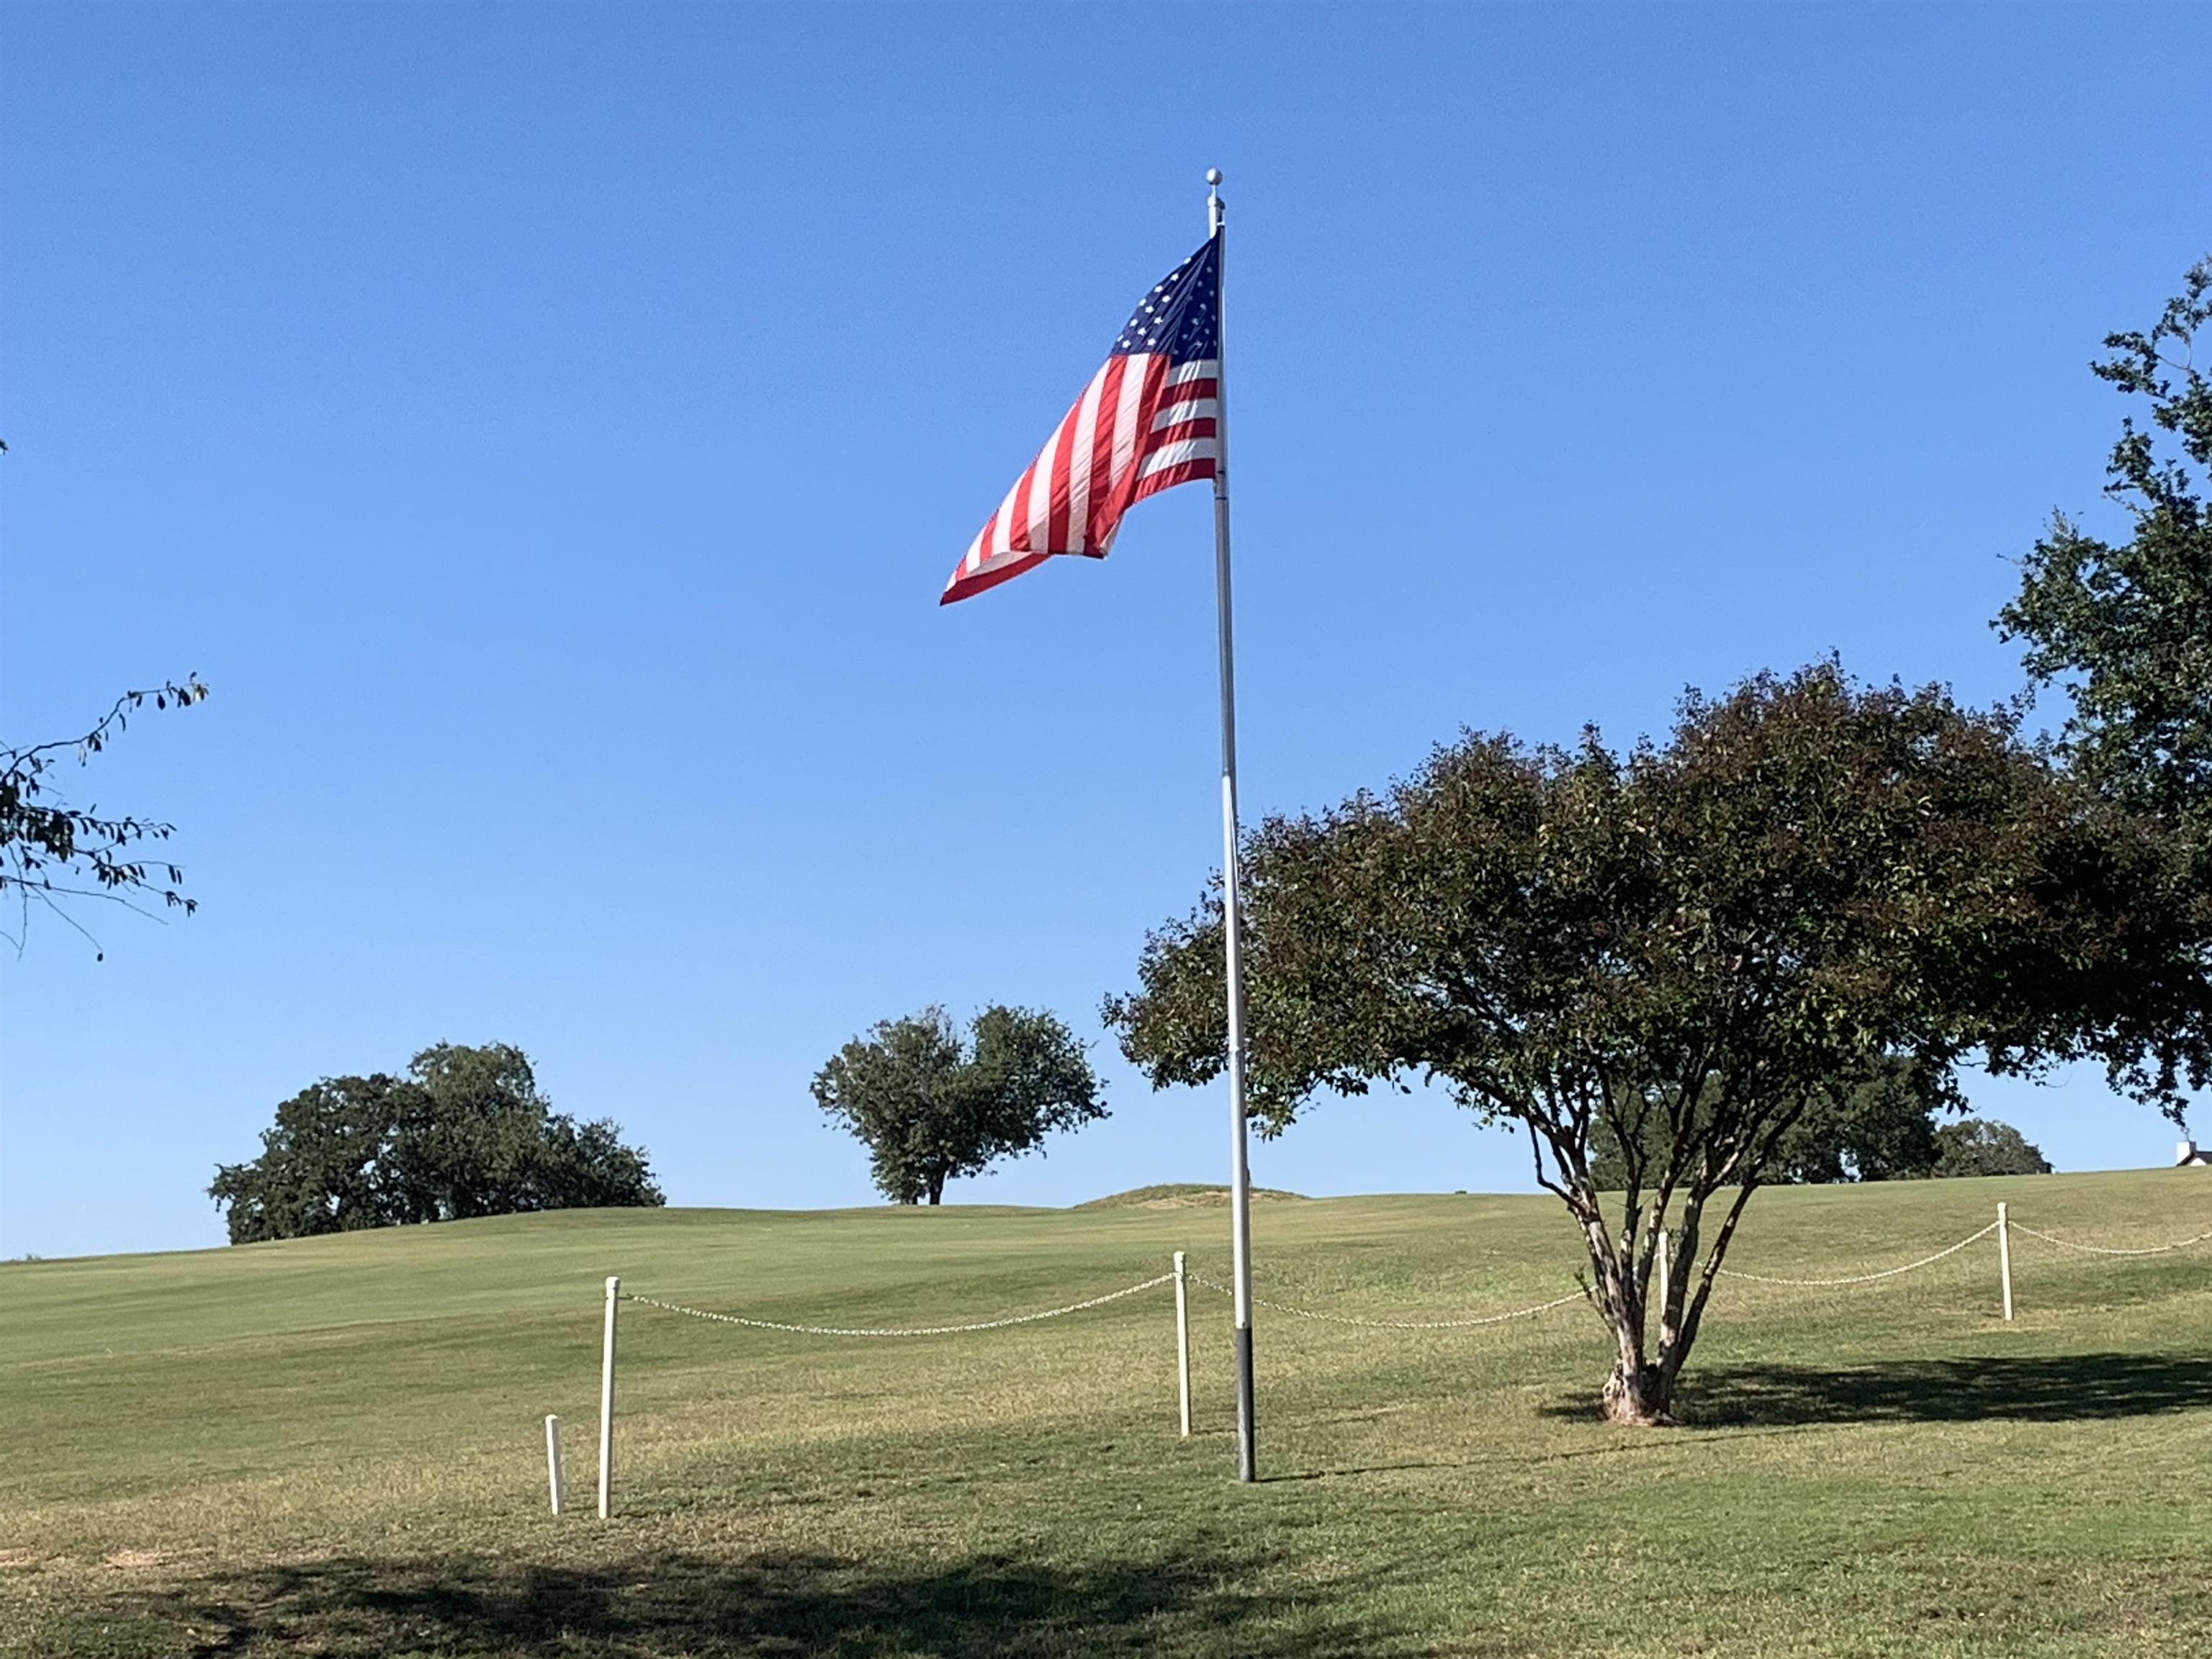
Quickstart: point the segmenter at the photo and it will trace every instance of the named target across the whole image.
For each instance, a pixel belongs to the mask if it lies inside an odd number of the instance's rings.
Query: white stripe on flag
[[[1132,354],[1126,358],[1115,414],[1109,485],[1117,491],[1126,477],[1135,456],[1139,421],[1150,358],[1147,355]]]
[[[1009,490],[993,521],[990,560],[995,561],[1012,553],[1011,532],[1016,499],[1029,475],[1024,472]]]
[[[1141,478],[1191,460],[1218,459],[1218,442],[1214,438],[1184,441],[1164,445],[1150,454],[1139,472]]]
[[[1112,360],[1102,366],[1079,402],[1070,462],[1069,551],[1081,553],[1086,544],[1091,488],[1091,475],[1095,451],[1097,423],[1107,374]]]
[[[1167,376],[1164,384],[1172,386],[1199,380],[1218,378],[1219,360],[1199,360],[1185,363],[1172,369]]]
[[[1164,405],[1155,417],[1151,429],[1157,432],[1194,420],[1217,417],[1218,413],[1218,399],[1212,398],[1203,398]]]
[[[1028,550],[1042,553],[1051,551],[1050,526],[1053,481],[1060,444],[1066,425],[1064,421],[1054,432],[1034,466],[1027,505]]]

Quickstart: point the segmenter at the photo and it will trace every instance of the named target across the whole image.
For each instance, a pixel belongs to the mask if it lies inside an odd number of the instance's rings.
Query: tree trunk
[[[1608,1422],[1628,1426],[1671,1426],[1671,1381],[1657,1365],[1623,1361],[1607,1381],[1602,1394],[1603,1412]]]
[[[930,1206],[935,1206],[940,1204],[945,1177],[941,1172],[930,1176],[927,1194],[927,1201]]]

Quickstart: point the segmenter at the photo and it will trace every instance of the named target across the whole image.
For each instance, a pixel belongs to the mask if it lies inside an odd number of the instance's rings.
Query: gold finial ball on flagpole
[[[1210,186],[1218,187],[1223,183],[1224,176],[1219,168],[1208,168],[1206,176],[1206,180]]]

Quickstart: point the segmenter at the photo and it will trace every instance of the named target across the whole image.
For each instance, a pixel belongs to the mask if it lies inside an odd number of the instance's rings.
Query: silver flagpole
[[[1214,498],[1222,747],[1222,790],[1224,844],[1224,895],[1228,1066],[1231,1096],[1232,1248],[1240,1481],[1257,1480],[1244,1034],[1244,1007],[1241,954],[1241,890],[1231,560],[1224,297],[1218,310],[1217,448]],[[1225,291],[1224,205],[1218,190],[1224,176],[1218,169],[1207,171],[1209,228],[1216,245],[1218,283]]]

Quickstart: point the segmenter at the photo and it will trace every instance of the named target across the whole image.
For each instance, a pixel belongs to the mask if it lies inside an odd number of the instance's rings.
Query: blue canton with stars
[[[1219,245],[1211,238],[1147,295],[1114,344],[1111,355],[1165,353],[1174,365],[1218,356]]]

